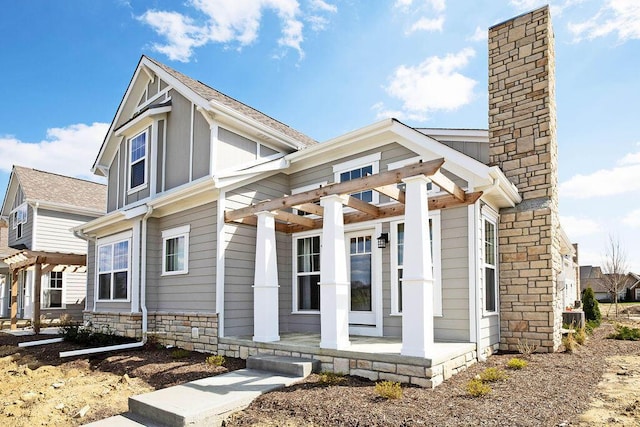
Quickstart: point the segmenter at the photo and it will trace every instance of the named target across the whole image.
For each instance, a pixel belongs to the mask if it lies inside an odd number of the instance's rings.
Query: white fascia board
[[[299,150],[305,147],[292,138],[247,116],[240,113],[233,109],[214,100],[210,100],[207,109],[210,113],[214,114],[218,121],[223,123],[227,122],[231,125],[239,126],[241,128],[249,127],[258,131],[251,135],[258,139],[262,139],[266,142],[279,144],[292,149]]]
[[[559,230],[561,247],[561,254],[564,255],[569,255],[573,256],[575,252],[572,243],[570,239],[563,228],[561,224],[558,226]]]
[[[90,234],[95,232],[101,229],[118,223],[126,219],[124,212],[118,210],[109,213],[104,216],[100,217],[88,222],[72,228],[73,231],[77,231],[86,234]]]
[[[48,201],[44,201],[32,199],[26,199],[26,202],[33,207],[37,204],[40,209],[44,209],[49,210],[74,214],[97,217],[103,216],[106,212],[103,210],[99,210],[65,204]]]
[[[15,175],[12,167],[12,170],[4,197],[1,212],[2,216],[8,217],[10,213],[10,205],[11,201],[15,196],[15,186],[13,185],[15,180]]]
[[[458,141],[481,142],[489,143],[489,135],[488,130],[480,129],[456,129],[434,128],[415,128],[420,132],[437,140],[442,139],[448,141]]]
[[[276,170],[280,170],[288,168],[290,164],[290,162],[284,159],[284,154],[279,153],[278,158],[270,160],[266,160],[254,165],[238,170],[239,169],[234,169],[218,172],[220,173],[215,174],[214,179],[219,180],[226,178],[241,177],[239,176],[254,174]]]
[[[167,113],[171,111],[171,105],[161,107],[151,108],[146,110],[132,120],[115,130],[115,137],[121,137],[131,135],[136,133],[149,125],[153,123],[153,117],[159,115]]]
[[[166,206],[184,199],[198,195],[208,191],[215,191],[216,189],[214,181],[211,176],[207,176],[164,192],[158,197],[156,197],[148,201],[147,204],[155,209]]]
[[[490,176],[498,180],[499,187],[506,197],[515,204],[518,204],[522,202],[522,198],[516,186],[507,178],[502,170],[497,166],[492,166],[490,169]]]

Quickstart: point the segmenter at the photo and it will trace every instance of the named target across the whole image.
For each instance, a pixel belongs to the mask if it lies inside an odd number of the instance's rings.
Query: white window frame
[[[188,274],[189,256],[189,246],[190,224],[162,231],[162,271],[161,276],[170,276],[175,275]],[[167,271],[167,241],[179,238],[184,238],[184,255],[183,253],[184,264],[182,270]]]
[[[387,166],[388,171],[396,170],[406,166],[418,163],[421,161],[424,162],[429,161],[423,157],[418,156],[405,159],[390,163]],[[430,181],[428,184],[428,189],[427,193],[430,195],[434,195],[444,193],[436,184]],[[400,184],[397,185],[400,186]]]
[[[64,272],[60,271],[59,272],[51,271],[46,275],[45,286],[42,287],[42,291],[41,300],[43,303],[40,308],[44,308],[48,310],[66,309],[65,298],[65,277]],[[44,305],[44,296],[47,291],[51,292],[51,290],[60,291],[61,297],[61,307],[50,307]],[[61,275],[60,279],[61,287],[59,288],[52,288],[51,285],[52,278],[53,273]]]
[[[441,249],[441,210],[429,211],[429,219],[431,220],[433,240],[432,245],[433,282],[434,316],[439,317],[443,317],[442,288]],[[399,296],[398,281],[399,277],[398,272],[399,267],[398,262],[398,240],[397,225],[405,222],[403,217],[403,219],[390,222],[390,242],[391,248],[390,252],[391,260],[390,264],[391,268],[391,310],[390,314],[396,316],[400,316],[403,314],[399,309]]]
[[[309,314],[320,315],[320,310],[311,309],[307,310],[299,309],[298,302],[298,264],[297,239],[318,237],[320,241],[320,248],[323,242],[322,233],[320,233],[316,230],[307,232],[299,233],[292,236],[292,310],[292,314]],[[320,275],[320,269],[316,274]],[[320,258],[320,264],[322,261]]]
[[[499,264],[498,229],[499,225],[498,222],[499,216],[493,211],[484,206],[482,210],[481,221],[481,261],[482,269],[481,273],[482,277],[482,288],[481,295],[483,303],[482,308],[484,316],[499,315]],[[486,261],[485,239],[486,223],[489,222],[494,226],[494,234],[495,238],[494,249],[494,260],[495,264],[487,264]],[[495,296],[494,300],[495,310],[487,310],[487,285],[486,268],[494,268],[494,290]]]
[[[128,231],[126,232],[103,238],[97,240],[95,247],[95,271],[94,298],[96,302],[106,302],[110,303],[114,302],[118,303],[123,302],[130,302],[131,296],[132,256],[132,231]],[[100,273],[99,264],[100,261],[99,256],[101,247],[110,245],[112,246],[123,241],[127,241],[128,245],[127,246],[128,251],[127,256],[127,270],[113,270],[113,251],[112,254],[112,269],[108,272],[111,274],[110,299],[103,299],[99,298],[99,277]],[[115,281],[113,275],[117,272],[121,272],[123,271],[127,271],[127,299],[113,299]]]
[[[20,205],[14,209],[12,213],[12,217],[13,221],[12,227],[16,232],[16,240],[21,239],[23,234],[23,225],[27,223],[28,217],[28,206],[26,202],[25,202]]]
[[[127,175],[127,181],[128,195],[147,188],[149,179],[148,175],[149,165],[149,129],[147,128],[142,131],[127,139],[128,156]],[[132,141],[144,134],[145,136],[145,155],[134,162],[132,162]],[[131,188],[132,170],[133,166],[142,161],[144,161],[144,179],[143,183]]]
[[[368,166],[372,166],[372,174],[375,175],[379,173],[379,164],[381,157],[381,152],[377,152],[372,154],[351,160],[337,164],[333,166],[334,179],[334,183],[341,183],[340,176],[343,173],[363,168]],[[372,189],[363,191],[372,191],[372,204],[379,204],[379,193]],[[350,209],[349,207],[344,209]]]

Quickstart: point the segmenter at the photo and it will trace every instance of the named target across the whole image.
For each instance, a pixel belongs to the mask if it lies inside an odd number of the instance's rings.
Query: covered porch
[[[464,191],[441,171],[444,159],[436,159],[370,175],[271,200],[264,200],[247,207],[225,211],[225,222],[251,225],[257,227],[253,295],[253,336],[219,338],[222,350],[239,354],[241,348],[245,357],[254,349],[281,351],[336,358],[343,364],[348,360],[348,369],[358,365],[358,360],[371,360],[371,365],[362,362],[363,367],[384,362],[387,357],[402,365],[402,360],[414,360],[415,365],[426,369],[463,356],[462,366],[469,362],[464,360],[476,348],[474,343],[439,343],[434,340],[433,278],[429,228],[429,211],[463,207],[476,203],[482,193]],[[345,245],[345,225],[364,223],[379,223],[394,217],[401,217],[407,232],[404,239],[404,269],[402,279],[401,307],[402,337],[361,337],[349,332],[350,297],[352,289]],[[319,300],[320,334],[289,334],[279,330],[279,286],[287,286],[278,282],[276,231],[289,234],[311,231],[321,233],[319,281]],[[353,196],[364,191],[374,191],[389,198],[390,202],[382,204],[369,203]],[[448,194],[429,197],[426,188],[431,181]],[[402,375],[395,369],[388,374]],[[415,378],[432,378],[423,374]],[[301,211],[313,215],[297,215]],[[367,358],[359,359],[365,353]]]
[[[218,353],[228,357],[245,358],[256,355],[268,355],[298,357],[320,360],[322,371],[353,375],[367,378],[374,381],[381,380],[395,381],[424,387],[433,388],[460,371],[465,369],[477,361],[476,347],[474,343],[433,342],[429,358],[406,356],[402,354],[402,339],[398,337],[368,337],[351,335],[349,346],[340,350],[321,348],[321,334],[297,333],[282,333],[278,342],[255,342],[251,336],[220,338],[218,342]]]

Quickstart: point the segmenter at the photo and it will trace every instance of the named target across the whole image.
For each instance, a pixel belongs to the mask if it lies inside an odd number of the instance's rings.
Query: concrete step
[[[280,356],[262,355],[257,356],[250,356],[247,360],[246,364],[247,368],[258,370],[297,376],[302,377],[306,377],[312,373],[320,371],[320,361],[314,359]]]
[[[172,427],[193,426],[221,426],[224,419],[233,413],[246,408],[255,398],[267,392],[288,386],[305,378],[303,376],[285,375],[280,375],[270,372],[251,369],[244,369],[203,379],[141,395],[129,397],[129,412],[136,419],[146,419],[156,425]]]
[[[124,414],[120,415],[114,416],[87,424],[84,424],[83,427],[150,427],[165,427],[161,425],[141,418],[133,419],[130,414]]]

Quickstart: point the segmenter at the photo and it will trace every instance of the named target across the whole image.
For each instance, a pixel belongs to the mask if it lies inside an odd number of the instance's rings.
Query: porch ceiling
[[[323,196],[340,195],[345,198],[345,204],[356,211],[344,215],[344,224],[356,223],[375,219],[404,215],[405,193],[396,186],[404,179],[413,176],[424,175],[449,194],[435,197],[429,199],[429,211],[473,204],[481,196],[482,192],[467,193],[439,171],[444,163],[444,159],[437,159],[427,162],[420,162],[391,171],[383,172],[344,182],[332,184],[312,190],[271,200],[264,200],[250,206],[225,212],[225,222],[232,222],[256,226],[257,222],[255,215],[259,212],[270,211],[276,214],[276,231],[291,233],[322,228],[323,208],[316,204]],[[396,201],[395,203],[379,207],[348,195],[356,192],[374,190]],[[290,212],[291,207],[316,215],[321,218],[309,218]]]

